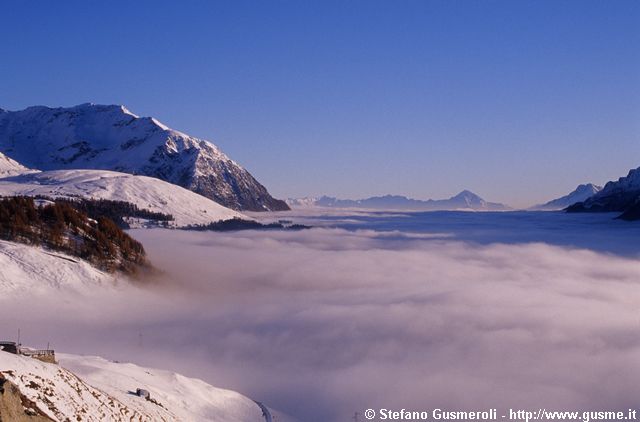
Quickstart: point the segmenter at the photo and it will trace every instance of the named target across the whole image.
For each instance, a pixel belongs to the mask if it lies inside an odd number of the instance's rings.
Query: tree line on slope
[[[135,273],[139,267],[148,265],[142,244],[129,236],[109,218],[103,215],[91,215],[75,206],[75,201],[55,200],[39,207],[32,197],[10,197],[0,199],[0,239],[40,246],[82,258],[100,269],[111,272],[120,271],[127,273]],[[92,210],[91,206],[84,209]]]
[[[59,198],[55,199],[45,196],[36,196],[35,199],[41,199],[58,203],[65,203],[95,219],[102,217],[108,218],[114,222],[122,229],[128,229],[131,228],[125,218],[138,218],[152,221],[161,226],[167,226],[169,221],[174,221],[173,215],[139,208],[137,205],[124,201],[119,201],[103,199],[69,198]]]

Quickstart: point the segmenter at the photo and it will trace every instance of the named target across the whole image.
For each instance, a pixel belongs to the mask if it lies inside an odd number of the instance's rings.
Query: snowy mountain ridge
[[[206,140],[196,138],[170,128],[152,117],[140,117],[121,105],[99,105],[88,103],[68,108],[51,108],[43,106],[33,106],[20,111],[0,111],[0,150],[13,159],[29,167],[42,170],[79,169],[92,169],[109,170],[155,177],[186,188],[232,209],[258,211],[288,209],[286,203],[273,198],[267,191],[250,173],[228,157],[214,144]]]
[[[498,211],[509,210],[510,208],[504,204],[488,202],[469,190],[465,190],[447,199],[436,200],[432,199],[424,200],[413,199],[398,195],[390,195],[371,197],[357,200],[345,199],[338,199],[334,197],[323,196],[319,197],[311,197],[292,199],[287,200],[288,204],[294,208],[328,207],[335,208],[391,209],[402,210],[463,210],[486,211]]]
[[[582,202],[579,202],[566,209],[571,212],[621,212],[620,218],[627,220],[636,220],[640,219],[640,167],[635,169],[631,169],[625,177],[621,177],[616,181],[607,182],[602,190]]]
[[[640,192],[640,167],[635,169],[631,169],[628,173],[627,176],[621,177],[616,181],[610,181],[606,183],[604,187],[592,200],[596,201],[600,198],[605,198],[614,195],[627,193],[625,194]]]
[[[602,186],[595,185],[591,183],[579,185],[575,190],[564,196],[547,202],[546,203],[537,205],[531,208],[533,210],[560,210],[576,203],[584,201],[602,190]]]

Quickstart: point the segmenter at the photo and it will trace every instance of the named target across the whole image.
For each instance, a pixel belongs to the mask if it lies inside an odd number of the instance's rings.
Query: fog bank
[[[127,289],[80,300],[52,297],[2,303],[4,333],[22,327],[24,343],[52,341],[54,347],[68,352],[99,354],[109,358],[162,367],[205,379],[213,385],[235,389],[305,421],[345,421],[367,408],[471,408],[624,409],[637,405],[640,352],[639,322],[640,261],[593,251],[539,243],[481,244],[460,241],[445,232],[411,233],[318,228],[299,232],[200,233],[162,230],[136,230],[131,233],[144,243],[153,263],[163,271],[162,283],[149,290]],[[28,305],[29,313],[19,311]]]

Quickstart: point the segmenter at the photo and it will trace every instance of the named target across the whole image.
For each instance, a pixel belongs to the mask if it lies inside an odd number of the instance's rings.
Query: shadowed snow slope
[[[89,292],[97,286],[114,286],[116,282],[115,276],[102,272],[81,259],[55,252],[50,252],[37,247],[0,240],[0,290],[4,296],[9,293],[27,293],[32,294],[49,292],[53,289],[59,289]]]
[[[251,400],[236,392],[216,388],[202,381],[167,371],[145,368],[130,364],[111,362],[98,357],[87,357],[63,354],[58,356],[60,365],[45,363],[31,358],[0,352],[0,370],[8,380],[17,385],[21,393],[34,402],[40,410],[56,421],[79,420],[88,421],[194,421],[259,422],[263,420],[261,409]],[[139,387],[150,392],[151,397],[156,403],[132,394]]]
[[[222,206],[211,200],[180,187],[154,178],[102,170],[61,170],[36,173],[0,179],[0,195],[25,195],[29,196],[42,195],[54,197],[78,197],[131,202],[142,209],[173,215],[174,220],[172,224],[179,227],[191,224],[204,224],[236,217],[247,219],[242,214]]]

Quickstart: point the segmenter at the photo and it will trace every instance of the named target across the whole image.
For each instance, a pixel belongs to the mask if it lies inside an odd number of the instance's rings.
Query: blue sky
[[[12,110],[34,105],[67,106],[86,102],[123,104],[139,115],[152,115],[172,127],[213,141],[248,169],[278,197],[328,194],[348,198],[390,193],[422,198],[450,196],[467,188],[490,200],[522,206],[564,194],[582,182],[602,183],[640,165],[640,1],[326,1],[207,1],[161,2],[34,1],[6,2],[0,15],[0,107]]]

